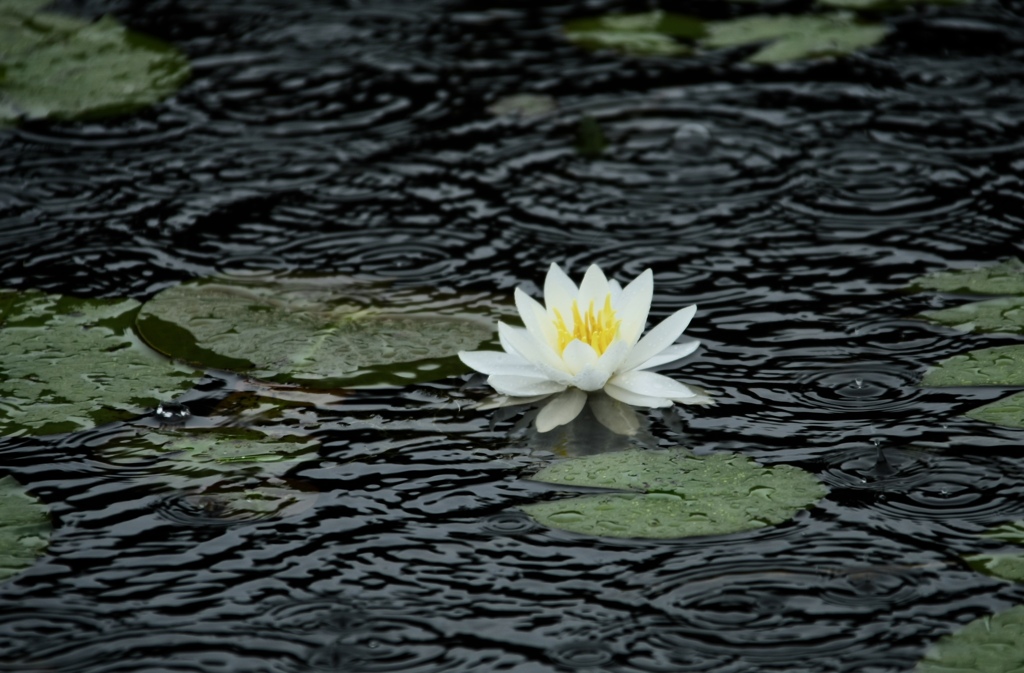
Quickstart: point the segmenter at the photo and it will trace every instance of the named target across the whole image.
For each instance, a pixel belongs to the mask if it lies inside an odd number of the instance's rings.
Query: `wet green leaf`
[[[1018,393],[968,411],[965,415],[973,419],[1008,427],[1024,428],[1024,393]]]
[[[493,321],[481,317],[489,308],[485,295],[459,296],[436,290],[400,291],[338,277],[277,278],[207,280],[188,283],[163,291],[143,306],[137,322],[140,333],[153,347],[173,357],[206,366],[243,372],[256,378],[327,388],[358,385],[404,385],[465,372],[456,352],[475,349],[494,336]]]
[[[28,567],[43,553],[48,544],[51,531],[51,525],[47,508],[34,498],[25,493],[24,488],[11,476],[0,477],[0,581],[5,580]]]
[[[280,475],[292,468],[296,463],[316,456],[319,443],[314,441],[283,438],[271,439],[256,431],[241,429],[216,428],[207,430],[190,430],[147,432],[137,436],[117,439],[107,446],[97,449],[97,455],[110,464],[135,470],[144,467],[154,474],[184,474],[195,480],[202,476],[258,473],[264,475]]]
[[[0,60],[5,65],[0,83],[0,123],[16,118],[65,120],[124,114],[152,104],[175,92],[189,78],[190,70],[186,57],[171,46],[152,38],[129,30],[109,16],[92,23],[68,16],[37,11],[40,3],[5,1],[0,4]]]
[[[610,49],[631,55],[645,56],[654,55],[669,56],[687,54],[693,50],[674,38],[697,38],[704,34],[703,22],[696,18],[660,11],[653,11],[639,14],[613,15],[575,20],[567,23],[564,28],[567,39],[579,46],[591,50]]]
[[[75,431],[145,413],[161,401],[171,400],[192,387],[196,372],[172,363],[145,347],[130,329],[140,303],[133,300],[79,299],[31,291],[25,292],[0,291],[0,396],[5,402],[0,408],[0,435],[28,434],[39,435]]]
[[[953,5],[970,4],[974,0],[817,0],[817,5],[836,9],[847,9],[857,11],[893,11],[916,5]]]
[[[525,118],[540,117],[554,112],[558,106],[555,98],[549,95],[528,93],[519,93],[501,97],[486,108],[489,113],[498,116],[503,116]]]
[[[1017,544],[1024,545],[1024,521],[1005,524],[991,528],[982,533],[982,537],[1004,541]]]
[[[843,12],[826,15],[754,15],[732,20],[711,22],[707,24],[707,36],[700,40],[700,45],[706,48],[727,48],[768,43],[745,60],[759,64],[775,64],[798,60],[847,55],[860,49],[872,46],[884,39],[889,29],[886,25],[861,23]]]
[[[576,149],[581,156],[591,159],[596,158],[601,155],[606,148],[608,144],[602,129],[596,119],[589,115],[584,115],[581,119],[577,128],[576,141]]]
[[[928,651],[915,669],[916,673],[1006,673],[1019,673],[1024,667],[1024,606],[1018,606],[1004,612],[974,620],[955,633],[942,637]]]
[[[995,264],[971,269],[936,272],[919,277],[910,282],[909,287],[915,290],[936,290],[941,292],[989,295],[1017,295],[1024,296],[1024,264],[1019,259],[1011,258]]]
[[[1015,582],[1024,582],[1024,555],[1018,554],[1006,553],[1002,554],[982,554],[969,556],[964,558],[973,569],[984,574]]]
[[[1024,296],[1020,297],[1003,297],[979,302],[975,302],[945,309],[921,312],[921,317],[933,322],[950,326],[965,332],[996,332],[1021,333],[1024,329]]]
[[[921,387],[988,386],[1024,386],[1024,345],[1011,345],[977,350],[954,356],[942,361],[927,371],[921,381]]]
[[[630,492],[575,497],[527,505],[521,508],[545,525],[584,534],[634,538],[675,538],[705,535],[719,535],[759,528],[783,522],[818,501],[825,493],[825,488],[813,475],[792,466],[763,467],[742,456],[720,454],[698,457],[683,448],[666,451],[634,450],[596,455],[557,463],[539,472],[534,478],[547,483],[607,488]]]

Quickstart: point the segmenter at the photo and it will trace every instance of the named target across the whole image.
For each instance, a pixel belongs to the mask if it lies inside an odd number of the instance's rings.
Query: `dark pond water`
[[[55,125],[39,123],[0,133],[0,279],[5,286],[80,295],[145,299],[178,282],[222,272],[301,271],[372,275],[404,283],[509,293],[520,284],[535,294],[551,261],[578,276],[593,261],[623,281],[650,267],[655,273],[654,318],[696,301],[700,309],[689,331],[705,345],[676,375],[708,389],[718,405],[645,412],[645,430],[629,441],[577,431],[539,436],[515,415],[466,409],[487,390],[471,376],[396,390],[361,391],[331,403],[289,409],[279,423],[322,442],[317,459],[298,464],[288,477],[319,493],[307,507],[269,520],[226,514],[189,491],[156,486],[93,451],[126,430],[122,424],[66,436],[0,442],[0,464],[49,504],[57,525],[46,557],[0,588],[0,671],[89,672],[515,671],[883,673],[911,670],[930,642],[971,620],[1024,602],[1024,588],[970,571],[961,556],[993,547],[976,537],[987,526],[1024,518],[1024,433],[966,419],[963,411],[1004,395],[1003,390],[921,390],[914,385],[929,363],[972,348],[1015,342],[1010,337],[966,335],[910,319],[916,312],[960,300],[900,289],[917,274],[1024,254],[1024,5],[1013,0],[896,13],[888,40],[848,59],[759,69],[742,63],[743,51],[720,51],[689,59],[635,59],[585,53],[565,43],[557,29],[564,19],[601,12],[646,10],[639,2],[127,1],[64,3],[63,9],[88,16],[111,12],[130,26],[173,41],[193,59],[194,79],[172,100],[125,119]],[[831,487],[825,500],[788,523],[753,533],[672,541],[596,539],[540,527],[513,508],[565,492],[524,478],[556,457],[625,446],[664,447],[682,444],[700,453],[728,451],[811,470]],[[240,381],[212,372],[186,400],[199,423],[228,422],[218,404]],[[496,99],[522,91],[553,95],[559,109],[538,118],[496,117],[485,111]],[[587,159],[573,148],[583,114],[596,118],[610,142],[603,156]],[[663,7],[718,16],[750,10],[709,3]]]

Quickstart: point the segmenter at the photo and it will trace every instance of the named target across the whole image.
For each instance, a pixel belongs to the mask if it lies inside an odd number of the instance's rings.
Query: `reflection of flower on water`
[[[694,305],[678,310],[641,338],[653,298],[653,275],[649,268],[623,289],[616,280],[608,281],[598,266],[590,265],[579,287],[554,263],[546,275],[543,306],[517,287],[515,294],[516,305],[525,326],[521,329],[498,322],[499,340],[505,352],[487,351],[459,352],[459,357],[468,367],[488,375],[488,383],[500,394],[482,406],[489,408],[529,403],[555,395],[541,410],[535,422],[540,433],[574,420],[588,401],[598,420],[615,432],[632,434],[636,427],[635,413],[627,406],[664,407],[677,403],[711,405],[712,400],[697,390],[648,369],[678,360],[692,353],[700,343],[696,339],[676,344],[697,309]]]

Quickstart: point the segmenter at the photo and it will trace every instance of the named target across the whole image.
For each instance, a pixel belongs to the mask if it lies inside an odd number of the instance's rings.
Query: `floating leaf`
[[[543,116],[553,112],[558,108],[556,99],[549,95],[526,93],[519,93],[502,97],[487,107],[487,112],[493,115],[526,118]]]
[[[973,419],[1008,427],[1024,428],[1024,393],[1018,393],[968,411],[965,415]]]
[[[579,154],[585,158],[592,159],[599,157],[606,148],[608,144],[602,129],[596,119],[589,115],[583,115],[580,120],[577,130],[576,137],[576,148]]]
[[[813,475],[792,466],[762,467],[742,456],[718,454],[698,457],[683,448],[667,451],[634,450],[596,455],[558,463],[539,472],[534,478],[548,483],[607,488],[633,492],[583,496],[527,505],[521,508],[546,526],[585,534],[634,538],[671,538],[732,533],[777,524],[790,518],[799,510],[810,506],[825,494],[825,489]]]
[[[1017,544],[1024,545],[1024,521],[1021,521],[993,527],[982,533],[982,537],[1004,541]]]
[[[954,356],[942,361],[927,371],[921,381],[921,387],[984,386],[1024,386],[1024,345],[1011,345],[977,350]]]
[[[140,303],[126,299],[81,299],[41,293],[0,290],[0,398],[0,435],[67,433],[144,413],[159,402],[171,400],[192,387],[196,372],[172,363],[145,347],[130,329]]]
[[[915,669],[917,673],[1015,673],[1024,669],[1024,606],[1018,606],[1001,613],[974,620],[954,634],[943,637],[931,647]]]
[[[969,556],[964,558],[973,569],[988,575],[1016,582],[1024,582],[1024,555],[1004,553],[1005,554],[982,554]]]
[[[773,64],[805,59],[848,55],[860,49],[872,46],[883,40],[889,30],[886,25],[861,23],[843,12],[826,15],[754,15],[732,20],[711,22],[707,23],[707,36],[700,40],[701,46],[708,48],[724,48],[769,43],[746,59],[750,63]]]
[[[965,332],[996,332],[1019,333],[1024,331],[1024,296],[1020,297],[1003,297],[979,302],[975,302],[940,310],[926,311],[919,314],[924,318],[933,322],[950,326]]]
[[[358,385],[400,385],[440,378],[466,371],[455,356],[459,350],[473,350],[493,337],[493,322],[478,315],[489,307],[483,295],[468,297],[431,292],[390,291],[380,286],[327,277],[277,278],[205,280],[183,284],[163,291],[143,306],[137,322],[140,333],[153,347],[173,357],[211,367],[239,371],[258,378],[325,388]],[[387,307],[373,308],[371,301],[378,304],[387,299]]]
[[[943,292],[989,295],[1024,295],[1024,263],[1014,257],[998,263],[983,267],[963,270],[937,272],[914,279],[909,285],[913,290],[935,290]]]
[[[696,18],[660,11],[623,15],[611,15],[569,21],[564,28],[566,36],[574,44],[587,49],[610,49],[631,55],[653,55],[670,56],[691,53],[691,48],[678,42],[675,38],[697,38],[704,34],[703,22]]]
[[[147,467],[149,472],[159,474],[185,474],[194,480],[202,476],[248,473],[259,473],[265,475],[279,475],[291,469],[295,463],[315,456],[319,445],[316,441],[294,440],[287,438],[270,439],[254,430],[217,428],[203,431],[172,431],[150,432],[127,438],[120,438],[108,445],[97,450],[98,455],[109,463],[125,468]]]
[[[11,476],[0,477],[0,581],[5,580],[28,567],[41,555],[47,546],[51,531],[51,525],[47,509],[34,498],[26,494],[22,486]]]
[[[31,119],[74,119],[123,114],[154,103],[173,93],[189,78],[190,70],[186,57],[170,45],[127,29],[113,18],[105,17],[92,23],[72,17],[49,13],[37,13],[40,2],[5,0],[0,3],[0,60],[3,64],[3,75],[0,79],[0,123],[19,117]]]
[[[817,0],[817,5],[836,9],[847,9],[857,11],[890,11],[903,9],[911,6],[924,4],[941,6],[946,5],[955,5],[970,4],[974,0]]]

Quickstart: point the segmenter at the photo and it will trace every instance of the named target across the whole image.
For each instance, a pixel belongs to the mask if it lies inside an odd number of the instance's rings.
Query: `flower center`
[[[572,304],[573,319],[572,324],[572,331],[568,328],[564,319],[557,309],[554,312],[556,317],[555,322],[560,354],[574,340],[579,340],[590,345],[600,356],[606,350],[616,337],[621,320],[617,319],[615,312],[611,305],[611,294],[605,297],[604,306],[599,310],[595,311],[594,301],[591,301],[585,313],[580,312],[578,303],[575,299]]]

